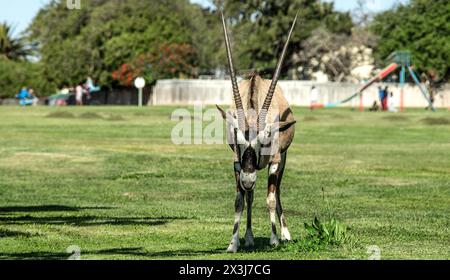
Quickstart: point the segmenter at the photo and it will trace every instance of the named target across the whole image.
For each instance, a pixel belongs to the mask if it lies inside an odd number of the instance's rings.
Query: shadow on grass
[[[64,253],[44,252],[26,252],[22,253],[0,253],[0,260],[64,260],[68,258],[71,254]]]
[[[83,259],[83,255],[124,256],[134,256],[144,258],[153,258],[164,257],[168,258],[173,257],[183,257],[217,254],[225,253],[225,249],[205,250],[174,250],[155,252],[148,252],[142,247],[127,247],[123,248],[116,248],[87,251],[83,251],[81,248],[81,259]],[[60,253],[56,252],[21,252],[19,253],[0,253],[0,260],[66,260],[71,254],[63,252]]]
[[[437,118],[432,117],[428,117],[423,119],[420,121],[428,125],[450,125],[450,118],[441,117]]]
[[[163,225],[173,220],[178,220],[189,219],[186,217],[170,217],[166,216],[154,217],[113,217],[91,216],[58,216],[38,217],[28,215],[24,216],[4,216],[0,217],[0,221],[6,224],[14,224],[18,225],[29,224],[39,224],[60,225],[83,226],[113,225],[147,225],[152,226]]]
[[[270,245],[270,239],[266,237],[255,237],[254,240],[254,246],[252,247],[246,247],[244,246],[245,242],[245,239],[241,238],[240,241],[241,246],[238,251],[243,253],[248,252],[248,253],[253,252],[266,252],[272,250],[274,247]]]
[[[66,211],[70,211],[95,210],[101,210],[116,209],[113,207],[76,207],[60,205],[46,205],[28,206],[24,206],[18,205],[20,206],[10,206],[0,207],[0,215],[1,213],[10,212],[53,212]]]
[[[25,232],[17,231],[13,231],[5,229],[0,229],[0,238],[11,237],[29,237],[33,236],[32,234]]]
[[[114,248],[95,250],[83,250],[81,247],[81,259],[83,259],[83,255],[88,256],[92,255],[99,256],[115,256],[114,258],[120,259],[121,257],[158,258],[195,257],[222,254],[226,254],[226,243],[223,248],[219,248],[208,250],[191,250],[187,249],[177,250],[172,250],[152,252],[147,251],[142,247],[132,247]],[[240,239],[241,247],[238,252],[238,253],[242,254],[260,252],[289,251],[304,252],[309,252],[322,250],[326,247],[305,247],[305,241],[296,240],[289,242],[283,242],[277,247],[271,246],[269,243],[270,239],[266,237],[258,237],[254,239],[254,246],[248,249],[244,245],[246,240]],[[31,252],[9,253],[0,253],[0,260],[37,260],[41,259],[50,260],[63,260],[68,258],[71,254],[63,252]]]

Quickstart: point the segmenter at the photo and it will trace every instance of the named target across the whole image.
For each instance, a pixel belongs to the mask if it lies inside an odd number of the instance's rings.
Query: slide
[[[387,77],[388,75],[397,69],[399,65],[395,63],[393,63],[381,71],[378,75],[373,78],[361,87],[356,93],[349,97],[337,103],[330,103],[324,106],[326,108],[331,108],[336,107],[349,101],[356,97],[369,87],[375,83],[380,81]]]

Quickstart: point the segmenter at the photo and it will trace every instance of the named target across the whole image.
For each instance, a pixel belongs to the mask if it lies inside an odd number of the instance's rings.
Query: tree
[[[158,49],[151,53],[142,54],[130,63],[126,63],[120,66],[119,69],[112,73],[113,79],[119,81],[121,85],[131,86],[135,77],[142,76],[151,84],[155,82],[159,77],[174,78],[182,76],[194,72],[193,67],[195,59],[195,52],[191,45],[187,44],[179,44],[174,43],[170,44],[163,44]]]
[[[26,47],[23,38],[14,38],[12,32],[13,34],[13,28],[5,22],[6,23],[0,23],[0,59],[21,60],[25,60],[31,53],[30,49]]]
[[[281,52],[291,25],[297,11],[299,11],[299,21],[291,39],[291,43],[287,52],[287,58],[282,72],[286,73],[288,69],[300,66],[295,63],[293,56],[302,49],[302,43],[320,26],[333,33],[344,34],[350,34],[353,24],[349,13],[340,13],[334,11],[333,3],[329,3],[313,0],[273,0],[239,1],[228,0],[224,2],[225,13],[228,20],[233,39],[237,68],[242,69],[255,69],[264,72],[272,73]]]
[[[0,98],[12,98],[17,94],[22,87],[33,88],[38,96],[48,95],[50,93],[54,93],[54,90],[41,73],[42,67],[40,63],[24,61],[15,61],[4,59],[0,59]]]
[[[191,4],[188,0],[154,0],[150,2],[146,0],[84,0],[80,10],[67,10],[65,1],[55,0],[40,10],[29,29],[29,39],[38,42],[45,76],[55,87],[70,84],[78,83],[89,75],[97,78],[102,85],[114,86],[118,82],[125,84],[119,79],[115,79],[112,74],[119,70],[124,64],[133,65],[141,57],[147,57],[158,52],[162,46],[169,45],[190,46],[194,51],[194,59],[189,59],[191,65],[182,69],[190,71],[186,73],[176,72],[180,75],[184,74],[188,76],[195,74],[198,67],[205,68],[211,67],[213,51],[206,52],[209,47],[203,43],[208,40],[201,36],[211,34],[207,20],[202,16],[208,13],[202,10],[200,6]],[[158,71],[158,78],[167,78],[175,76],[166,71]]]
[[[412,52],[414,66],[420,71],[425,72],[432,71],[438,73],[440,80],[448,80],[450,76],[450,1],[444,0],[429,1],[425,0],[411,0],[407,5],[399,5],[392,10],[384,12],[376,16],[372,25],[372,29],[380,38],[376,54],[377,59],[380,63],[390,55],[394,51],[408,50]]]

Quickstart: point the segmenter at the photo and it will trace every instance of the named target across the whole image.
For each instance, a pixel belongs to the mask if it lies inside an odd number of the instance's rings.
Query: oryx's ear
[[[296,121],[294,120],[290,121],[285,121],[277,122],[273,123],[272,127],[271,128],[272,132],[277,131],[281,132],[288,129],[290,127],[296,123]]]
[[[226,114],[224,110],[217,105],[216,106],[217,108],[221,114],[224,120],[226,119]]]
[[[239,127],[237,119],[233,117],[231,113],[230,112],[226,112],[221,108],[217,105],[216,106],[217,108],[221,114],[223,118],[232,128],[240,130],[239,129]]]

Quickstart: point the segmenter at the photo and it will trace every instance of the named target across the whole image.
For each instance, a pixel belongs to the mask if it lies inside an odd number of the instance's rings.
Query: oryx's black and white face
[[[246,147],[244,151],[240,153],[240,165],[241,163],[240,179],[242,187],[246,190],[252,190],[256,186],[257,172],[257,167],[258,163],[257,160],[258,156],[257,155],[257,151],[251,146]]]

